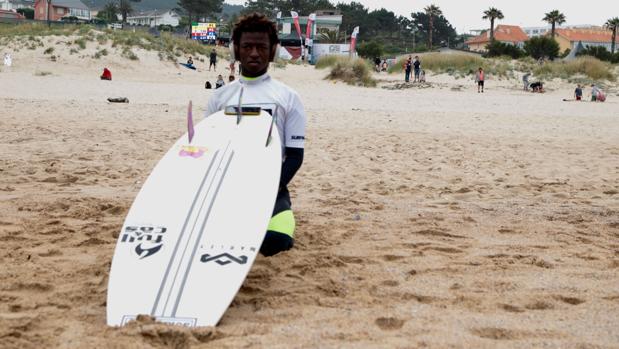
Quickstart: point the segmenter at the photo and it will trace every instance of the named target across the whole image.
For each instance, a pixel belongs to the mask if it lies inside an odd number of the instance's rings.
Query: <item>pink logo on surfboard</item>
[[[181,146],[181,150],[179,152],[179,156],[183,157],[187,157],[198,158],[202,156],[206,153],[207,149],[206,147],[193,146],[189,145],[187,146]]]

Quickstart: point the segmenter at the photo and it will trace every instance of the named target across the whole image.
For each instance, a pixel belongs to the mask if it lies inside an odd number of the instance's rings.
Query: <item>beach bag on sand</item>
[[[601,91],[599,91],[597,97],[597,101],[604,102],[606,98],[605,94]]]

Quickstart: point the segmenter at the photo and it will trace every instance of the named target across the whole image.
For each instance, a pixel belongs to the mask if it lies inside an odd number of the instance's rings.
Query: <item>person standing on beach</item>
[[[209,70],[210,72],[212,66],[215,71],[216,71],[216,68],[217,54],[216,50],[213,48],[210,54],[210,61],[209,66]]]
[[[405,72],[405,81],[407,84],[410,80],[410,76],[412,67],[412,58],[410,55],[409,57],[406,61],[404,66]]]
[[[269,63],[274,60],[277,46],[279,42],[276,25],[262,14],[254,13],[243,17],[235,24],[232,35],[233,41],[234,57],[242,64],[242,73],[239,79],[215,91],[208,103],[206,117],[229,106],[236,107],[242,101],[244,107],[259,107],[273,116],[282,141],[282,164],[279,187],[271,221],[260,251],[264,256],[271,256],[294,247],[294,239],[295,221],[291,206],[290,194],[287,187],[302,164],[304,155],[304,148],[306,115],[299,95],[289,87],[270,77],[268,73]]]
[[[421,63],[418,56],[415,56],[414,63],[413,62],[414,70],[414,82],[419,82],[420,70]]]
[[[528,92],[529,86],[529,78],[531,75],[532,74],[528,72],[524,74],[522,78],[523,84],[523,90]]]
[[[582,99],[583,92],[580,84],[578,84],[576,88],[574,94],[576,102],[577,101],[581,101]]]
[[[485,75],[483,70],[482,67],[480,67],[476,74],[475,80],[477,84],[478,89],[478,93],[483,93],[484,91],[484,83]]]

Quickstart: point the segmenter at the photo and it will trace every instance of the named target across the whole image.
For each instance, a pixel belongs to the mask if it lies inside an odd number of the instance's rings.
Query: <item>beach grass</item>
[[[372,76],[372,68],[366,60],[358,58],[351,59],[351,58],[336,59],[331,68],[331,72],[327,75],[326,79],[343,81],[350,85],[369,87],[376,87],[377,81]]]
[[[584,56],[568,61],[562,61],[558,60],[553,62],[547,62],[534,68],[533,71],[535,75],[546,78],[559,78],[569,80],[580,77],[581,78],[587,78],[593,81],[605,80],[612,81],[616,81],[616,76],[613,65],[609,63],[600,61],[596,58],[588,56]]]
[[[316,63],[315,66],[316,69],[324,69],[330,67],[332,67],[337,63],[343,60],[347,60],[348,58],[343,56],[333,55],[324,55],[319,58]]]

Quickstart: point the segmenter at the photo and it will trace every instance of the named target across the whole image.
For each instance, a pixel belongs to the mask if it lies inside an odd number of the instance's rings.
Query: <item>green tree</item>
[[[605,22],[605,27],[612,31],[612,33],[611,54],[615,54],[616,41],[617,33],[619,29],[619,17],[613,17],[615,18],[608,19],[606,23]]]
[[[118,21],[117,20],[118,7],[115,2],[111,1],[107,3],[106,3],[101,11],[98,12],[96,17],[104,20],[109,23],[114,22]]]
[[[500,19],[499,20],[504,18],[502,11],[493,7],[492,7],[487,10],[484,11],[484,15],[481,19],[489,19],[490,21],[490,42],[494,41],[494,23],[496,19]]]
[[[344,3],[338,3],[336,7],[341,13],[343,17],[341,26],[340,27],[343,31],[349,35],[352,31],[354,27],[359,26],[363,26],[364,30],[359,34],[359,39],[363,39],[367,38],[367,33],[365,30],[364,21],[367,17],[369,13],[367,8],[360,3],[354,1],[348,4]]]
[[[439,7],[433,4],[430,5],[424,8],[424,10],[426,14],[429,18],[428,35],[428,46],[430,50],[432,50],[433,44],[433,37],[434,19],[437,17],[442,16],[442,12]]]
[[[559,54],[560,49],[559,45],[555,39],[550,37],[544,36],[534,37],[526,41],[524,45],[524,49],[527,54],[535,59],[544,58],[552,59],[556,58]]]
[[[118,12],[120,12],[122,17],[122,23],[126,23],[127,18],[130,13],[133,12],[133,8],[131,4],[131,2],[139,2],[142,0],[119,0],[119,2],[117,8]]]
[[[557,10],[554,10],[550,12],[545,14],[545,16],[542,20],[547,22],[547,23],[551,24],[551,38],[555,38],[555,29],[557,24],[560,25],[566,22],[566,16]]]
[[[452,47],[457,41],[457,34],[455,29],[443,15],[433,18],[432,37],[433,42],[437,42]],[[430,17],[424,12],[418,12],[414,13],[411,13],[412,20],[410,25],[411,29],[411,37],[414,35],[419,37],[421,42],[429,42],[429,35],[430,31],[429,27],[430,23]],[[416,32],[412,32],[413,28]]]
[[[34,9],[28,8],[20,8],[16,10],[16,12],[21,14],[27,19],[34,19]]]
[[[383,53],[384,48],[379,42],[375,41],[369,41],[371,42],[363,43],[359,44],[356,49],[359,56],[370,59],[377,57],[381,57]]]
[[[211,16],[218,13],[222,11],[223,0],[178,0],[178,6],[182,8],[186,12],[188,19],[188,35],[191,36],[191,24],[193,20],[198,18]]]
[[[248,0],[245,3],[245,8],[242,13],[248,13],[257,12],[262,13],[270,17],[275,15],[278,10],[282,12],[283,16],[288,16],[290,11],[297,11],[300,16],[305,16],[317,10],[324,9],[332,9],[336,7],[328,0],[256,0],[252,1]]]

